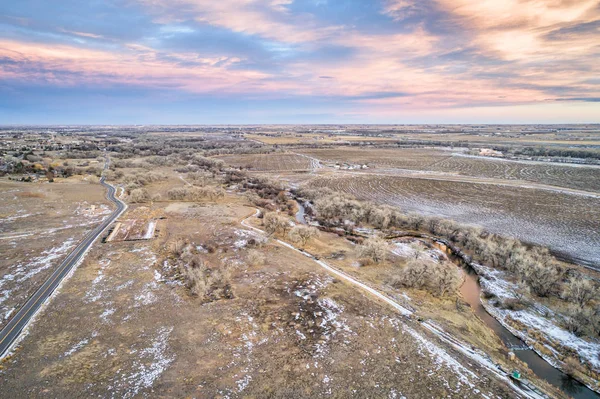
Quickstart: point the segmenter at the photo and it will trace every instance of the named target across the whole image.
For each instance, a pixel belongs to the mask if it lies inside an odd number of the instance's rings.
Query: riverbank
[[[520,360],[524,361],[535,374],[561,390],[567,395],[579,399],[595,399],[600,398],[598,394],[599,389],[592,379],[588,378],[584,375],[579,375],[577,380],[563,372],[561,362],[545,353],[542,349],[546,348],[557,357],[561,355],[560,349],[553,349],[551,343],[541,347],[538,342],[532,338],[530,334],[543,335],[544,330],[528,329],[524,332],[519,331],[508,323],[509,314],[508,310],[503,316],[498,310],[482,297],[480,282],[485,286],[486,282],[484,275],[490,276],[497,271],[485,267],[472,261],[471,257],[456,246],[446,240],[427,234],[403,231],[389,234],[385,238],[389,240],[401,237],[411,237],[436,243],[441,250],[460,260],[459,266],[469,268],[478,275],[476,302],[470,304],[476,314],[479,306],[481,311],[478,315],[491,329],[495,331],[509,349],[518,348],[516,355]],[[377,229],[357,228],[354,241],[366,238],[377,233]],[[584,341],[563,330],[556,325],[552,325],[553,331],[561,331],[565,336],[570,334],[571,336],[567,343],[579,342],[574,351],[580,350]],[[600,351],[600,345],[596,350],[588,348],[587,353],[587,359],[594,361],[594,355]],[[297,217],[297,221],[303,224],[307,223],[304,212],[304,206],[298,212],[302,218]],[[345,234],[348,239],[348,233],[341,229],[324,229],[340,234]],[[510,287],[504,286],[504,294],[510,294]],[[304,203],[301,199],[298,203]],[[531,316],[528,320],[534,320]]]

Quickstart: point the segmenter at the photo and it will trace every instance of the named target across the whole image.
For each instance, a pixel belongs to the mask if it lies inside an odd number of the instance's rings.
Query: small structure
[[[148,240],[154,237],[157,224],[157,220],[153,219],[148,220],[138,219],[130,219],[117,222],[113,230],[106,239],[106,242],[121,241],[127,241]]]
[[[521,374],[519,370],[515,369],[511,372],[510,377],[516,380],[520,380],[521,378]]]

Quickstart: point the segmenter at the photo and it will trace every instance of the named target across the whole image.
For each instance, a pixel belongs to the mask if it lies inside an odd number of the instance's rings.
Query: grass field
[[[2,204],[0,219],[0,251],[3,255],[0,260],[0,326],[4,324],[12,314],[35,290],[86,233],[98,224],[112,211],[104,197],[104,188],[98,184],[90,184],[83,182],[63,183],[24,183],[10,182],[3,179],[0,183],[0,200]]]

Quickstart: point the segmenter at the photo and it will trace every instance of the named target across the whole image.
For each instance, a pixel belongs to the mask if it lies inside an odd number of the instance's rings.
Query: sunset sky
[[[509,123],[600,122],[600,4],[599,0],[130,0],[19,0],[0,3],[0,124],[133,123],[163,124],[296,123]]]

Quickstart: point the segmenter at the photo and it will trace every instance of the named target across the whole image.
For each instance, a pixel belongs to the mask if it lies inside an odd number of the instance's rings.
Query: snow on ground
[[[100,316],[104,323],[109,323],[109,316],[113,315],[115,313],[116,309],[114,308],[107,308],[109,309],[105,309],[103,313]]]
[[[423,244],[418,241],[412,242],[394,242],[391,251],[394,254],[403,258],[428,258],[432,261],[438,263],[442,260],[446,258],[443,252],[435,248],[426,248]]]
[[[155,303],[158,299],[156,295],[153,291],[157,289],[158,285],[155,280],[147,284],[145,284],[141,292],[134,297],[136,303],[135,303],[134,307],[138,307],[145,306]]]
[[[144,246],[142,247],[136,248],[130,251],[132,253],[139,253],[141,257],[142,256],[145,257],[141,260],[144,262],[144,266],[142,266],[141,270],[147,270],[151,268],[157,261],[157,257],[156,256],[149,246]]]
[[[535,306],[520,310],[501,309],[493,306],[486,306],[487,310],[506,327],[530,345],[537,341],[528,334],[529,329],[540,332],[549,340],[561,346],[572,349],[583,360],[591,364],[596,371],[600,371],[600,342],[589,342],[560,327],[557,322],[555,316],[550,319],[546,318],[545,314],[554,314],[543,306]],[[474,265],[480,277],[480,283],[483,288],[500,299],[513,299],[516,285],[507,281],[503,271],[495,270],[482,265]],[[508,323],[509,318],[517,321],[526,326],[524,331],[517,330]],[[556,364],[557,358],[550,362]]]
[[[153,220],[149,222],[148,227],[145,233],[143,238],[146,239],[151,239],[154,235],[155,230],[157,222],[154,220]]]
[[[103,295],[103,291],[99,284],[106,278],[104,272],[106,268],[110,265],[111,261],[108,259],[104,259],[100,261],[99,260],[100,268],[97,275],[93,281],[92,281],[90,289],[86,292],[84,297],[84,301],[89,302],[95,302],[99,300]]]
[[[8,314],[11,308],[1,305],[6,301],[24,293],[19,291],[20,286],[39,273],[53,266],[57,265],[59,259],[67,255],[70,250],[75,246],[75,242],[73,238],[69,238],[61,244],[44,251],[40,256],[32,258],[28,263],[20,263],[10,266],[7,273],[0,277],[0,313]],[[6,286],[10,288],[2,289]]]
[[[326,354],[329,341],[340,332],[352,334],[353,332],[346,322],[346,320],[340,317],[344,309],[343,307],[330,298],[321,298],[316,301],[322,311],[315,314],[317,316],[321,316],[322,320],[319,325],[322,329],[322,336],[323,342],[317,342],[315,350],[315,358],[323,358]]]
[[[17,282],[23,282],[44,270],[54,265],[58,259],[67,254],[71,248],[75,247],[76,244],[73,238],[69,238],[61,244],[48,250],[42,252],[41,256],[33,258],[28,264],[27,266],[21,264],[17,265],[15,272],[18,273],[26,270],[26,273],[17,278]]]
[[[136,353],[137,357],[130,371],[125,373],[121,370],[118,371],[109,388],[112,393],[112,397],[125,398],[131,398],[136,396],[143,390],[151,388],[155,382],[174,360],[175,356],[170,353],[169,344],[169,338],[174,327],[161,327],[157,331],[149,346],[140,350],[132,349],[132,352]]]
[[[234,233],[238,238],[233,244],[238,250],[247,246],[249,240],[253,239],[257,242],[266,242],[265,238],[261,235],[254,231],[248,230],[236,229]]]
[[[82,348],[89,343],[89,340],[87,338],[80,341],[62,355],[62,357],[67,357],[73,354]]]
[[[25,213],[27,211],[23,210],[18,210],[14,215],[3,218],[0,218],[0,220],[3,224],[6,223],[11,223],[19,219],[33,217],[39,215],[41,215],[41,213],[37,213],[33,214]]]
[[[479,380],[476,374],[463,366],[443,349],[421,335],[414,330],[406,326],[405,325],[404,331],[408,332],[417,342],[419,346],[421,354],[425,356],[425,350],[430,356],[436,365],[436,369],[430,372],[437,373],[442,367],[446,367],[453,371],[458,376],[458,384],[455,392],[458,392],[459,389],[463,384],[475,389],[477,385],[472,381]],[[448,383],[446,380],[447,388],[449,389],[453,389]]]

